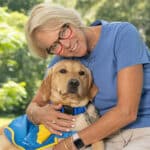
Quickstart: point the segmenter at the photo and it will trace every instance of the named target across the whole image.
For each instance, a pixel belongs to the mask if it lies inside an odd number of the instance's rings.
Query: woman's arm
[[[43,107],[48,104],[46,101],[44,101],[41,93],[39,89],[38,91],[28,106],[26,110],[26,113],[28,117],[30,120],[31,121],[35,124],[40,124],[41,123],[40,120],[40,115],[41,117],[40,113],[39,116],[38,114],[40,111],[41,107]],[[38,115],[39,117],[36,116]]]
[[[118,101],[117,105],[108,112],[92,125],[85,129],[80,132],[79,131],[79,135],[83,140],[86,145],[92,144],[93,143],[104,138],[123,127],[136,120],[139,105],[141,94],[143,83],[143,70],[142,65],[137,65],[129,67],[123,69],[119,71],[117,79],[117,89]]]

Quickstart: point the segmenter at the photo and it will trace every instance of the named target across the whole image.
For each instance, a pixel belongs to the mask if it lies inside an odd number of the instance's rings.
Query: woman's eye
[[[85,72],[83,71],[79,71],[79,75],[82,75],[80,76],[85,75]]]
[[[66,69],[63,69],[59,70],[59,72],[65,74],[63,73],[67,73],[67,70]]]

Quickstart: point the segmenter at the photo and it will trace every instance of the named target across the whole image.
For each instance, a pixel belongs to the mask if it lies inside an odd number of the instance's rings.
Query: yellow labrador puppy
[[[43,81],[39,89],[43,96],[43,98],[47,103],[62,104],[63,106],[62,110],[59,111],[74,115],[76,115],[76,119],[75,126],[71,131],[65,133],[60,137],[50,133],[43,125],[36,126],[29,121],[26,115],[21,116],[17,118],[7,127],[1,132],[0,139],[0,150],[19,150],[17,149],[27,150],[31,149],[36,150],[51,150],[53,146],[59,142],[63,138],[70,136],[76,132],[81,130],[85,128],[96,121],[99,117],[97,112],[94,106],[90,103],[96,94],[97,92],[97,88],[93,82],[91,73],[88,68],[87,68],[78,61],[68,60],[62,60],[49,69],[47,76]],[[90,147],[86,148],[86,150],[103,150],[104,146],[102,141],[98,141],[100,142],[95,143]]]

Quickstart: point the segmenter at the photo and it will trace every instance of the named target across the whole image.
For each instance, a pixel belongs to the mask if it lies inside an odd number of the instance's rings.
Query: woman
[[[149,144],[150,136],[150,53],[147,47],[141,39],[137,29],[131,24],[127,22],[113,22],[109,23],[105,21],[95,21],[90,27],[86,27],[83,23],[79,15],[74,11],[70,9],[61,7],[52,7],[47,4],[40,4],[33,8],[26,26],[26,35],[29,47],[34,53],[43,58],[47,58],[49,54],[54,54],[56,55],[49,66],[50,67],[59,60],[64,59],[72,59],[79,60],[88,67],[90,68],[93,74],[94,81],[100,91],[95,98],[94,103],[99,110],[102,117],[96,122],[87,128],[81,131],[77,134],[80,143],[75,143],[71,137],[61,141],[59,144],[54,147],[54,150],[70,149],[79,149],[79,145],[81,142],[81,147],[91,144],[101,139],[105,139],[105,149],[108,150],[146,150],[150,149],[150,142]],[[58,111],[61,107],[61,105],[55,105],[44,104],[42,100],[42,96],[37,92],[27,109],[27,114],[31,121],[37,124],[44,124],[52,133],[59,134],[63,131],[68,131],[73,125],[74,116],[63,114]]]

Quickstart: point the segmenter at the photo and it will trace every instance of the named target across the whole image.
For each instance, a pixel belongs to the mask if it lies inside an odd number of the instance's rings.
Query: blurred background
[[[37,4],[42,2],[61,5],[77,9],[81,15],[85,24],[90,25],[94,20],[99,19],[110,21],[128,21],[134,24],[138,29],[146,43],[150,47],[150,0],[67,0],[4,0],[0,0],[0,126],[8,122],[13,118],[19,115],[24,113],[27,106],[29,102],[30,102],[42,80],[45,73],[46,68],[52,57],[49,57],[49,59],[45,60],[35,58],[29,53],[27,45],[24,34],[24,25],[27,19],[29,14],[32,7]]]

